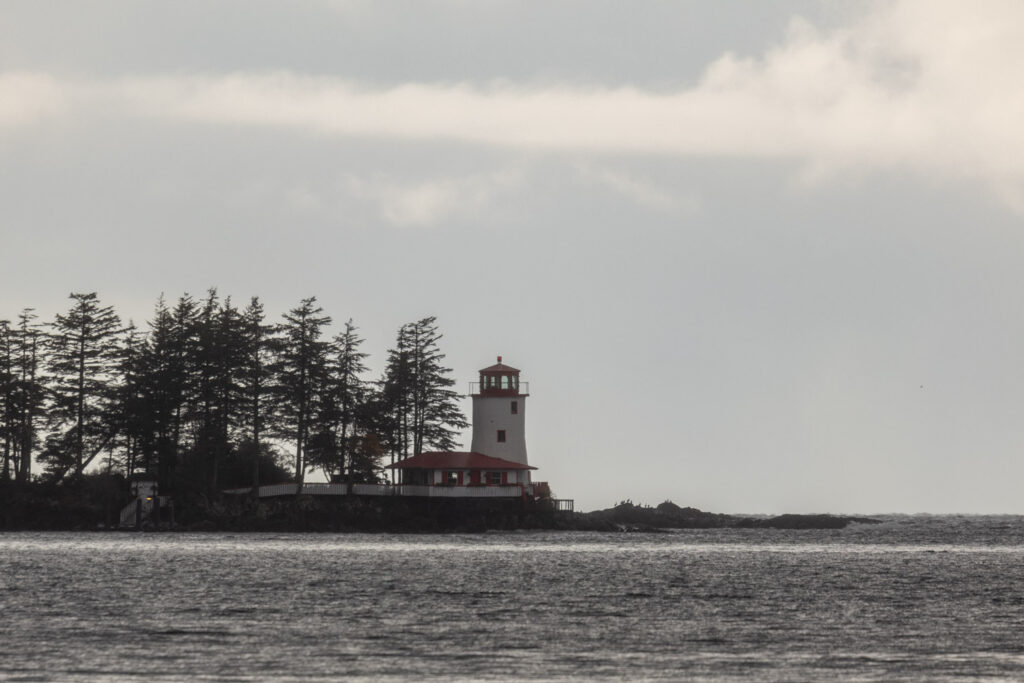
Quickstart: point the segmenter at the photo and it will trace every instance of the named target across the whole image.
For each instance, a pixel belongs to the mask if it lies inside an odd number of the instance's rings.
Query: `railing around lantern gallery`
[[[529,382],[518,382],[518,386],[514,388],[504,387],[489,387],[485,390],[490,394],[502,396],[525,396],[529,395]],[[482,389],[480,382],[469,382],[469,396],[480,394]]]

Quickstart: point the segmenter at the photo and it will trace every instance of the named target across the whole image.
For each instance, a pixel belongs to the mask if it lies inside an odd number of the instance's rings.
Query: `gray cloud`
[[[32,123],[48,115],[79,116],[83,109],[127,110],[143,117],[222,125],[271,126],[309,134],[408,140],[443,140],[516,149],[682,156],[794,159],[802,164],[801,180],[818,183],[844,169],[904,168],[926,176],[980,181],[1017,210],[1024,210],[1024,135],[1017,123],[1024,114],[1024,95],[1016,83],[1024,61],[1024,49],[1011,27],[1024,21],[1024,8],[1011,3],[994,12],[990,6],[907,2],[880,6],[852,27],[822,32],[800,19],[792,21],[785,41],[756,58],[740,58],[728,53],[708,65],[696,87],[663,89],[496,82],[487,85],[418,83],[381,87],[331,77],[279,72],[134,77],[95,81],[61,80],[52,75],[8,74],[0,80],[0,101],[12,103],[0,110],[0,124]],[[960,27],[955,35],[957,60],[950,59],[949,25]],[[437,201],[440,186],[433,180],[432,200],[424,193],[421,202]]]

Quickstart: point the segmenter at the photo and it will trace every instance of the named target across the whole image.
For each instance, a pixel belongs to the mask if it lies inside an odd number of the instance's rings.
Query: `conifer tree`
[[[149,330],[141,349],[138,365],[139,412],[136,416],[139,422],[139,455],[141,462],[137,463],[137,469],[157,476],[163,487],[168,480],[176,462],[177,446],[175,439],[176,416],[182,399],[185,376],[184,362],[176,348],[177,338],[174,318],[162,295],[158,298],[153,317],[148,324]]]
[[[346,322],[344,331],[336,335],[330,344],[326,376],[317,402],[315,419],[316,429],[311,434],[308,462],[312,466],[319,467],[333,479],[337,479],[346,473],[354,449],[358,446],[362,429],[359,419],[362,415],[361,407],[366,398],[367,386],[361,375],[367,371],[364,360],[368,355],[360,351],[362,341],[351,319]]]
[[[277,404],[277,431],[282,438],[292,440],[295,445],[295,475],[297,483],[302,484],[307,465],[305,453],[311,435],[320,431],[313,418],[317,415],[318,401],[323,397],[327,376],[327,359],[329,343],[322,339],[324,327],[330,324],[332,318],[320,315],[324,310],[316,304],[315,296],[301,300],[300,305],[283,315],[285,322],[279,326],[274,365],[274,391]]]
[[[115,372],[118,355],[116,337],[120,328],[120,321],[112,307],[101,305],[96,293],[71,293],[73,303],[67,314],[58,314],[52,324],[48,344],[48,364],[51,407],[48,415],[51,429],[45,453],[50,472],[59,480],[71,469],[77,477],[114,436],[117,427],[111,412],[114,397],[112,381]]]
[[[210,464],[204,461],[215,459],[219,431],[215,415],[217,411],[217,392],[219,381],[218,374],[221,352],[217,318],[220,305],[216,290],[210,288],[193,321],[194,344],[190,358],[194,376],[194,396],[187,419],[191,425],[193,438],[192,451],[203,463],[204,467]]]
[[[198,306],[195,300],[186,292],[178,300],[172,312],[171,343],[169,347],[170,359],[175,381],[175,401],[171,437],[174,451],[173,462],[177,462],[183,454],[183,439],[191,436],[194,442],[195,435],[190,433],[199,404],[197,370],[199,359],[197,333]]]
[[[217,429],[215,459],[211,488],[217,491],[220,462],[232,451],[234,437],[242,433],[248,414],[245,398],[245,384],[248,356],[245,321],[241,313],[228,296],[221,305],[217,318],[216,392],[216,408],[214,416]]]
[[[45,392],[39,377],[41,360],[41,340],[43,336],[36,321],[38,317],[33,308],[25,308],[19,313],[17,329],[12,332],[12,373],[14,377],[13,397],[15,416],[12,426],[14,433],[12,441],[13,449],[12,462],[15,468],[15,477],[17,481],[27,482],[31,479],[32,455],[35,444],[37,418],[42,417]]]
[[[238,378],[239,353],[237,347],[238,340],[233,338],[238,329],[238,314],[228,299],[221,304],[216,289],[211,288],[193,320],[194,343],[191,367],[194,374],[194,397],[188,417],[192,428],[193,440],[191,448],[192,464],[198,466],[198,474],[211,493],[216,492],[219,466],[230,450],[230,430],[234,415],[235,383]]]
[[[0,477],[4,482],[12,479],[12,463],[15,416],[14,399],[15,377],[13,373],[12,356],[12,338],[9,320],[0,320],[0,439],[2,439],[3,459]]]
[[[458,433],[469,426],[458,404],[459,394],[452,389],[456,381],[450,377],[451,369],[443,366],[444,355],[437,344],[443,336],[438,330],[435,317],[431,316],[414,323],[413,346],[414,395],[413,400],[414,415],[413,430],[414,451],[417,455],[427,449],[450,450],[456,446]]]
[[[117,396],[117,405],[115,410],[119,424],[120,441],[123,446],[122,466],[127,477],[134,473],[139,460],[141,444],[145,442],[145,433],[146,421],[141,389],[140,376],[141,356],[143,348],[143,340],[139,331],[133,322],[129,321],[128,326],[124,329],[117,366],[118,383],[116,388]]]
[[[255,492],[260,483],[260,458],[263,452],[262,439],[268,412],[268,393],[271,382],[269,374],[271,362],[270,356],[272,341],[273,327],[265,323],[265,315],[264,308],[258,297],[253,297],[242,314],[242,345],[243,356],[240,388],[245,415],[244,420],[243,443],[247,440],[251,443],[252,457],[252,487]]]
[[[194,416],[196,440],[193,449],[193,456],[200,466],[203,480],[211,493],[218,491],[219,470],[233,450],[233,439],[242,429],[247,414],[244,393],[244,386],[247,358],[244,319],[229,297],[219,302],[215,290],[210,291],[196,321],[196,388],[198,400],[198,411]]]
[[[368,355],[360,350],[363,340],[358,334],[352,318],[346,322],[344,331],[336,336],[334,341],[335,353],[333,369],[333,397],[337,410],[337,421],[336,426],[340,455],[340,465],[347,473],[346,480],[350,488],[353,481],[353,461],[357,446],[365,442],[365,438],[359,434],[360,416],[365,413],[362,409],[367,397],[367,385],[362,376],[367,370],[365,360]],[[375,447],[379,452],[379,443]]]
[[[417,455],[427,449],[450,450],[456,445],[456,434],[469,426],[458,406],[459,394],[450,388],[456,383],[449,376],[451,369],[443,366],[444,355],[437,344],[443,336],[438,330],[435,317],[431,316],[403,326],[399,332],[395,349],[390,351],[383,386],[384,402],[392,416],[392,465],[396,453],[402,456]]]
[[[411,404],[413,378],[410,345],[410,323],[401,327],[397,335],[395,348],[388,350],[388,359],[383,378],[379,383],[380,389],[373,418],[390,454],[390,464],[395,464],[397,458],[409,457],[409,444]]]

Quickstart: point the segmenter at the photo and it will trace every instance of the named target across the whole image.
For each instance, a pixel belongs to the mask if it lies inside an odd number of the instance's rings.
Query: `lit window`
[[[445,480],[446,484],[451,485],[458,485],[459,481],[458,473],[453,471],[444,472],[445,476]]]
[[[518,414],[518,401],[512,401],[511,404],[511,414],[515,415]]]
[[[510,388],[510,383],[509,378],[506,374],[501,377],[501,389],[506,390]]]
[[[498,430],[497,433],[497,441],[500,442],[505,442],[506,440],[506,431],[504,430]]]

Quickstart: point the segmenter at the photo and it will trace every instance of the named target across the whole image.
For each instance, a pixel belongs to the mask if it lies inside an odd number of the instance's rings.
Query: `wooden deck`
[[[398,496],[444,498],[521,498],[525,491],[519,486],[448,486],[365,484],[354,484],[351,489],[354,496]],[[302,495],[331,496],[347,496],[347,484],[313,483],[302,484],[301,491],[298,484],[279,484],[259,487],[258,494],[260,498]],[[253,492],[250,487],[224,490],[224,494],[249,495]]]
[[[359,496],[395,496],[429,498],[460,499],[516,499],[524,497],[524,488],[517,485],[495,486],[469,486],[362,484],[353,484],[352,495]],[[289,483],[259,487],[258,494],[260,498],[266,498],[301,495],[324,496],[347,496],[347,484],[315,483],[303,484],[300,492],[298,484]],[[574,512],[574,499],[543,498],[538,501],[547,501],[556,512]],[[229,495],[251,495],[252,488],[236,488],[222,491]],[[532,498],[531,494],[525,493],[526,498]]]

